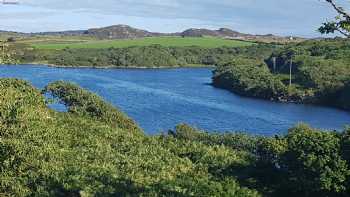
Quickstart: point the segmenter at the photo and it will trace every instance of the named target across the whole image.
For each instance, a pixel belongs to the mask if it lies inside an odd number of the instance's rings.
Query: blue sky
[[[174,32],[181,31],[188,28],[209,28],[213,29],[224,27],[247,33],[260,34],[264,34],[271,33],[279,35],[289,35],[311,37],[319,36],[316,30],[321,23],[327,20],[331,20],[335,16],[335,12],[322,0],[73,0],[69,1],[65,0],[19,0],[20,5],[0,5],[0,29],[17,31],[30,32],[65,30],[84,29],[119,24],[126,24],[151,31],[162,32]],[[337,1],[345,7],[350,9],[350,1],[346,0],[339,0]]]

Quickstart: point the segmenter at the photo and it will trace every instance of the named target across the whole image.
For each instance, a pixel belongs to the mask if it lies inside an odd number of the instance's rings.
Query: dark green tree
[[[349,175],[349,172],[346,161],[341,156],[341,140],[338,138],[336,133],[317,131],[305,125],[301,125],[290,130],[286,138],[288,145],[288,149],[282,157],[282,165],[289,173],[290,182],[289,186],[296,192],[301,194],[301,196],[320,196],[321,194],[325,196],[331,196],[325,194],[340,194],[346,191],[346,181]]]

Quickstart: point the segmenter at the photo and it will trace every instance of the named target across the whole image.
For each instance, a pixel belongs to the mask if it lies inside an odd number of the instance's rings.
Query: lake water
[[[22,65],[14,66],[0,66],[0,77],[13,77],[28,80],[36,87],[42,88],[51,81],[64,80],[74,82],[87,89],[91,90],[118,107],[132,118],[149,134],[154,134],[171,129],[179,123],[187,123],[201,129],[212,131],[243,131],[255,134],[270,135],[284,133],[291,127],[300,122],[305,122],[317,128],[333,130],[342,130],[346,124],[350,124],[350,113],[336,109],[309,105],[285,104],[272,102],[256,99],[241,97],[224,90],[211,87],[211,68],[161,69],[93,69],[83,68],[79,69],[61,68],[55,68],[44,66]]]

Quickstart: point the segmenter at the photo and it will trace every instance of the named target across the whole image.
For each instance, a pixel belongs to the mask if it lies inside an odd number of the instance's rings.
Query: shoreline
[[[247,94],[243,94],[238,91],[233,90],[222,87],[213,83],[210,84],[213,86],[213,87],[228,91],[232,93],[241,97],[251,98],[252,99],[256,99],[269,102],[285,104],[305,105],[308,106],[315,106],[329,108],[336,109],[342,111],[346,111],[344,112],[350,113],[350,109],[343,108],[336,105],[332,105],[319,102],[302,101],[296,100],[291,99],[293,98],[285,99],[276,99],[270,98],[270,99],[254,96],[249,95]]]
[[[172,66],[150,67],[145,67],[147,66],[139,67],[136,66],[132,67],[125,67],[105,66],[101,67],[91,66],[66,66],[58,65],[43,63],[23,63],[19,64],[13,64],[16,65],[20,65],[25,66],[27,65],[32,66],[36,66],[56,68],[79,69],[125,69],[136,70],[140,69],[150,70],[155,69],[153,70],[168,69],[201,69],[205,68],[212,69],[216,67],[214,66],[205,65],[201,66]],[[242,93],[222,87],[213,83],[210,83],[211,86],[224,90],[231,92],[233,94],[243,97],[260,100],[268,102],[287,104],[304,105],[313,106],[317,106],[322,107],[331,108],[347,112],[350,112],[350,110],[338,106],[326,104],[315,102],[299,101],[291,99],[269,99],[242,94]],[[10,65],[4,64],[0,64],[0,66],[4,65],[8,66],[12,66]]]
[[[102,69],[176,69],[185,68],[183,69],[190,68],[215,68],[215,66],[213,64],[212,66],[208,65],[196,65],[190,66],[192,65],[184,66],[158,66],[160,67],[155,66],[151,67],[143,66],[128,66],[130,67],[125,66],[121,67],[115,66],[69,66],[59,65],[44,63],[22,63],[16,65],[28,65],[41,66],[45,66],[55,68],[59,68],[78,69]]]

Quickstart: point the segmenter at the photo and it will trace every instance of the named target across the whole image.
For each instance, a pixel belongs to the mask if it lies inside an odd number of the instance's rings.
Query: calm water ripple
[[[187,123],[202,129],[213,131],[243,131],[256,134],[269,135],[286,132],[291,127],[300,122],[308,123],[314,127],[331,130],[342,130],[346,124],[350,124],[350,113],[331,108],[307,105],[285,104],[241,97],[224,90],[218,89],[211,86],[211,69],[207,68],[163,69],[96,69],[80,68],[82,69],[54,68],[44,66],[22,65],[14,66],[0,66],[0,77],[13,77],[27,80],[40,89],[52,81],[63,80],[74,82],[98,94],[119,108],[137,121],[140,126],[149,134],[154,134],[171,129],[179,123]]]

